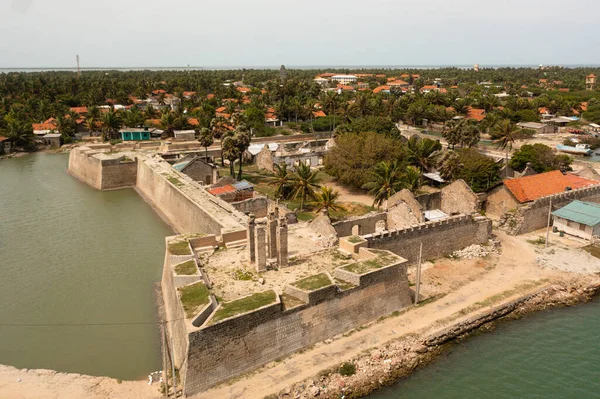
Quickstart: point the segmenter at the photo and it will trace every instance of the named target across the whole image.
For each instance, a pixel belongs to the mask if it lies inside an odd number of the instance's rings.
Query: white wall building
[[[350,84],[358,82],[357,81],[357,76],[351,75],[336,75],[331,78],[331,79],[341,84],[346,85]]]

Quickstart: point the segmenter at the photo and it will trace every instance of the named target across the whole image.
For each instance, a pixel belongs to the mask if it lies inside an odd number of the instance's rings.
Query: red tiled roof
[[[158,90],[154,90],[153,89],[152,94],[156,95],[163,94],[167,93],[166,92],[166,90],[160,89],[156,89]]]
[[[564,174],[558,170],[514,179],[505,180],[504,184],[519,202],[523,203],[535,200],[542,197],[559,193],[566,191],[566,188],[577,189],[593,185],[600,184],[599,182],[581,177],[571,174]]]
[[[231,116],[231,114],[222,112],[217,112],[216,115],[217,117],[221,117],[227,119],[229,119]]]
[[[373,93],[377,94],[378,93],[385,90],[390,90],[390,86],[384,85],[382,86],[380,86],[374,89],[373,88]]]
[[[208,190],[209,193],[215,196],[216,196],[227,193],[235,192],[236,190],[235,186],[229,185],[225,185],[225,186],[213,188]]]
[[[408,86],[409,84],[409,83],[402,80],[395,80],[389,81],[389,79],[387,84],[391,86],[395,85],[396,86]]]
[[[223,106],[216,109],[217,114],[218,113],[221,113],[225,111],[226,111],[227,108]]]
[[[251,91],[251,89],[247,87],[237,87],[236,90],[240,92],[246,93]]]
[[[199,124],[199,122],[197,118],[189,118],[188,121],[189,124],[193,126],[198,126]]]
[[[470,107],[469,106],[468,112],[466,118],[469,119],[473,119],[478,121],[482,121],[485,117],[485,109],[478,109]]]
[[[312,112],[313,116],[316,118],[320,117],[324,117],[328,116],[321,110],[316,111]]]
[[[209,94],[206,96],[209,100],[214,98],[215,96],[215,95],[211,93],[212,94]]]
[[[548,108],[544,107],[539,107],[538,110],[539,113],[542,114],[548,114],[549,112]]]
[[[346,91],[353,91],[356,89],[352,86],[346,85],[338,85],[337,88]]]
[[[79,107],[71,107],[70,110],[79,114],[85,114],[88,112],[88,108],[86,106],[83,106]]]

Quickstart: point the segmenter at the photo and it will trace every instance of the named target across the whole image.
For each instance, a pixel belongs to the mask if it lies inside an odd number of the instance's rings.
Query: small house
[[[195,139],[195,131],[193,130],[175,130],[174,133],[174,137],[176,141],[194,141]]]
[[[600,204],[575,200],[569,204],[553,212],[553,226],[559,230],[571,235],[589,240],[594,236],[600,236]]]
[[[43,141],[45,145],[53,147],[60,147],[61,143],[60,142],[61,134],[57,133],[48,133],[43,136]]]
[[[150,131],[147,129],[121,129],[120,132],[121,139],[124,141],[141,141],[150,140]]]
[[[553,125],[549,124],[545,124],[536,122],[522,122],[517,124],[517,126],[523,129],[532,130],[536,134],[546,134],[555,133],[555,129]]]

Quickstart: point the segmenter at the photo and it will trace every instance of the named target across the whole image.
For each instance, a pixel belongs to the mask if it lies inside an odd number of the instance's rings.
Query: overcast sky
[[[75,67],[75,54],[80,54],[82,67],[191,66],[271,66],[370,65],[425,65],[572,64],[600,64],[600,0],[423,0],[417,1],[395,0],[212,0],[0,0],[0,67]]]

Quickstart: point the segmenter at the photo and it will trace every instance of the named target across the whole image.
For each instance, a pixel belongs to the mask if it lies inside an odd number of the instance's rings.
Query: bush
[[[259,129],[255,130],[255,137],[271,137],[276,135],[277,133],[277,129],[271,126],[264,126],[264,128]]]
[[[566,171],[571,170],[570,165],[572,163],[572,159],[568,155],[560,154],[555,154],[552,148],[540,143],[523,145],[518,151],[516,151],[513,155],[509,163],[510,167],[518,171],[523,171],[528,163],[531,163],[532,167],[536,172],[541,173],[556,170]]]
[[[339,374],[343,376],[351,376],[355,374],[356,372],[356,367],[353,363],[349,362],[345,362],[340,366],[339,370]]]
[[[123,141],[120,139],[113,139],[108,142],[112,145],[115,145],[120,143]]]

